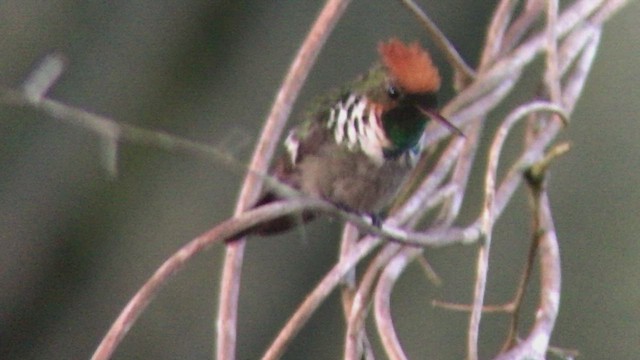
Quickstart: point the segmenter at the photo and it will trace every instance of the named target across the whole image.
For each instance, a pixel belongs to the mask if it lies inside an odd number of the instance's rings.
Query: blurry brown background
[[[118,178],[111,178],[100,163],[101,143],[95,134],[60,122],[36,111],[0,105],[0,359],[87,359],[125,303],[166,257],[187,241],[230,215],[242,176],[237,170],[190,155],[134,144],[121,145]],[[52,98],[120,121],[224,147],[242,162],[246,162],[274,95],[295,52],[321,6],[321,1],[141,1],[5,0],[0,3],[0,84],[17,87],[36,63],[51,51],[60,51],[70,60],[67,70],[50,94]],[[572,141],[574,149],[554,165],[549,185],[561,245],[564,275],[561,311],[551,344],[580,350],[586,359],[636,359],[640,343],[640,104],[640,26],[640,5],[633,3],[607,25],[594,69],[571,124],[561,137]],[[241,295],[238,359],[258,358],[290,314],[336,258],[338,223],[319,221],[307,227],[304,241],[295,231],[287,236],[249,242]],[[200,256],[172,280],[134,326],[116,354],[115,359],[210,359],[222,247],[218,246]],[[427,256],[446,283],[438,289],[426,281],[418,266],[410,267],[397,286],[392,305],[399,334],[411,359],[463,359],[468,315],[430,308],[432,298],[465,303],[471,299],[474,246],[427,251]],[[312,97],[347,81],[368,68],[375,55],[376,43],[391,36],[430,43],[411,15],[395,1],[354,1],[329,41],[298,101],[293,122]],[[493,304],[510,298],[527,249],[529,226],[525,191],[521,191],[497,227],[487,299]],[[475,65],[494,2],[461,1],[420,2],[469,61]],[[338,297],[334,294],[312,319],[286,355],[287,359],[333,359],[341,357],[343,327]],[[506,316],[485,316],[481,335],[483,358],[495,353],[505,333]],[[536,293],[530,295],[525,324],[529,324]],[[451,73],[438,53],[435,58],[448,80]],[[475,197],[480,197],[481,182],[470,184]],[[479,209],[470,204],[464,218],[470,219]],[[449,84],[442,97],[452,97]]]

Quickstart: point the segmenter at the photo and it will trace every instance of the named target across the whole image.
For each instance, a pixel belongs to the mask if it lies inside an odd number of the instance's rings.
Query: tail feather
[[[311,211],[305,211],[300,214],[292,214],[279,217],[264,223],[259,224],[247,229],[232,239],[227,240],[226,243],[233,242],[243,237],[250,235],[268,236],[280,234],[290,230],[298,226],[313,220],[318,215]],[[269,204],[273,202],[283,200],[272,192],[266,192],[252,208],[257,208],[261,206]]]
[[[252,233],[262,236],[276,235],[290,230],[298,226],[314,219],[316,215],[312,212],[306,211],[301,214],[292,214],[280,217],[259,225],[254,228]],[[274,202],[282,200],[283,199],[271,192],[266,192],[256,204],[254,208]]]

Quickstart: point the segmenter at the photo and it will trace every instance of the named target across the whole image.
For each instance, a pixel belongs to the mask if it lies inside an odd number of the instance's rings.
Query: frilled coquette
[[[441,83],[440,75],[429,54],[417,43],[406,45],[398,40],[393,39],[378,46],[380,61],[365,74],[347,86],[318,102],[308,114],[305,121],[290,131],[285,141],[286,151],[274,166],[272,173],[278,180],[308,195],[327,200],[343,208],[354,212],[378,217],[391,202],[417,161],[422,149],[420,140],[430,117],[442,122],[454,131],[460,132],[438,114],[436,93]],[[302,221],[310,220],[314,214],[307,213],[300,216],[280,219],[257,229],[257,233],[266,234],[283,231]],[[256,206],[279,199],[273,192],[267,192]]]

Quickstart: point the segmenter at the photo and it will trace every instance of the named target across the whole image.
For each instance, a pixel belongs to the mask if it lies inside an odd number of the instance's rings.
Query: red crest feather
[[[396,39],[391,39],[388,43],[380,43],[378,49],[382,62],[386,67],[391,75],[402,89],[409,93],[415,93],[434,92],[439,89],[441,81],[438,70],[434,64],[430,56],[417,42],[407,45]]]

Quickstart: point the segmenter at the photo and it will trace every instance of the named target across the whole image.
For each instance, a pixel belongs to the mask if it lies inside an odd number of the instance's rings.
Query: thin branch
[[[342,282],[341,295],[342,305],[345,321],[348,323],[349,315],[353,308],[357,290],[356,270],[355,268],[346,273]],[[346,223],[343,229],[342,236],[340,243],[340,248],[339,259],[341,259],[348,255],[356,245],[359,238],[359,232],[355,226],[349,223]],[[366,334],[364,330],[357,332],[358,344],[361,345],[357,353],[352,359],[362,359],[362,353],[372,351],[369,349],[364,349]]]
[[[514,20],[504,36],[502,47],[502,52],[507,52],[512,50],[529,30],[544,8],[544,0],[527,0],[524,9],[518,17]]]
[[[390,308],[390,300],[392,289],[400,275],[408,264],[419,252],[417,249],[404,248],[403,251],[396,255],[387,265],[381,274],[376,289],[374,299],[374,313],[378,331],[384,349],[389,359],[396,360],[408,359],[403,350],[393,325]]]
[[[119,142],[128,141],[134,143],[157,147],[172,152],[178,151],[206,158],[225,165],[239,173],[247,167],[221,148],[183,138],[159,131],[146,129],[127,124],[119,123],[112,119],[67,105],[61,102],[43,97],[37,99],[33,98],[21,91],[14,90],[0,85],[0,97],[3,103],[20,106],[27,106],[43,112],[59,120],[74,126],[86,129],[98,135],[106,142]]]
[[[134,143],[157,146],[169,151],[179,150],[196,155],[201,155],[237,170],[245,168],[239,161],[223,150],[213,146],[182,138],[169,134],[153,130],[149,130],[126,124],[121,124],[109,118],[66,105],[58,101],[45,98],[33,102],[22,92],[0,86],[0,96],[3,102],[18,105],[27,105],[43,111],[58,119],[80,127],[88,129],[108,139],[118,139],[122,141],[130,141]],[[397,228],[391,223],[385,224],[381,229],[374,226],[357,216],[346,214],[345,219],[351,221],[367,231],[385,237],[391,237],[398,241],[404,242],[410,245],[431,246],[443,246],[460,241],[466,243],[473,241],[476,237],[475,230],[467,231],[454,230],[450,232],[440,230],[423,233],[416,233],[401,228]],[[269,186],[286,195],[294,197],[300,193],[284,184],[279,184],[277,180],[249,168],[249,173],[264,180],[269,181]]]
[[[399,244],[389,243],[383,249],[379,251],[374,259],[367,268],[361,280],[354,298],[354,302],[348,317],[344,360],[360,359],[360,350],[361,334],[364,330],[366,315],[371,299],[371,293],[380,272],[380,271],[401,248]]]
[[[478,346],[480,323],[483,309],[488,269],[489,259],[489,255],[491,240],[491,227],[484,230],[483,244],[478,252],[476,267],[476,280],[474,288],[473,303],[469,323],[467,338],[467,360],[478,360]],[[488,220],[484,223],[489,224]],[[487,225],[482,227],[489,227]]]
[[[463,91],[445,107],[449,113],[456,113],[462,108],[473,102],[478,98],[485,94],[502,85],[507,78],[512,78],[514,74],[520,74],[525,65],[529,64],[538,53],[544,50],[546,43],[545,39],[545,34],[541,33],[534,36],[495,63],[482,74],[483,75]],[[557,36],[563,36],[580,22],[586,18],[601,5],[603,0],[598,1],[590,0],[582,0],[567,8],[558,19],[557,24]],[[453,121],[456,126],[461,123]]]
[[[285,215],[305,211],[315,211],[327,213],[354,220],[358,224],[372,229],[376,229],[357,216],[344,212],[328,202],[311,198],[297,197],[292,199],[268,204],[240,214],[224,222],[191,241],[172,256],[161,266],[128,303],[116,320],[94,354],[92,360],[102,360],[110,357],[133,324],[149,303],[173,274],[182,269],[191,258],[215,243],[236,237],[254,226]],[[368,240],[359,241],[325,277],[312,294],[306,300],[275,342],[265,357],[270,359],[271,354],[281,354],[288,343],[324,299],[362,257],[366,256],[381,240],[378,238],[368,237]]]
[[[181,248],[165,261],[131,299],[114,322],[93,355],[91,360],[102,360],[109,359],[121,341],[140,315],[151,301],[166,283],[170,277],[182,269],[193,257],[214,244],[231,238],[255,225],[277,218],[284,215],[299,212],[305,209],[312,209],[330,211],[333,206],[325,202],[307,198],[274,203],[243,213],[220,224],[214,228],[195,238]]]
[[[533,102],[517,108],[511,113],[506,118],[497,131],[494,139],[490,147],[485,182],[485,200],[482,215],[482,225],[483,240],[478,254],[476,276],[476,283],[474,288],[473,307],[470,317],[468,336],[468,352],[467,356],[469,360],[476,360],[478,355],[478,341],[488,269],[493,225],[496,221],[495,210],[496,179],[499,159],[502,152],[502,148],[511,129],[518,121],[530,113],[540,111],[550,111],[555,112],[566,118],[563,109],[552,104],[541,102]]]
[[[552,102],[561,106],[561,87],[560,83],[561,77],[559,69],[558,42],[557,26],[558,8],[558,0],[546,0],[547,4],[546,14],[547,12],[546,39],[546,63],[544,77],[544,82],[548,93]]]
[[[478,97],[469,102],[464,104],[460,103],[467,100],[457,100],[461,97],[466,97],[466,90],[460,93],[457,97],[453,99],[443,108],[442,113],[455,125],[459,127],[465,127],[471,122],[484,117],[504,100],[518,80],[521,74],[521,71],[515,71],[506,74],[501,83],[494,87],[486,87],[487,92],[474,94]],[[430,124],[427,128],[423,140],[425,144],[434,144],[451,133],[436,124]]]
[[[467,134],[467,139],[457,160],[456,166],[454,168],[450,182],[451,186],[455,187],[457,191],[444,203],[438,216],[434,223],[438,226],[447,227],[452,224],[459,213],[462,202],[466,192],[468,181],[477,150],[483,124],[482,118],[479,118],[473,122],[466,128]]]
[[[437,273],[433,267],[426,258],[424,253],[422,253],[416,258],[425,276],[431,283],[437,287],[441,286],[443,282],[441,278]]]
[[[348,5],[349,0],[328,0],[299,50],[279,91],[257,145],[251,162],[250,169],[260,172],[266,171],[294,102],[320,50],[340,17]],[[222,274],[217,319],[217,358],[221,360],[230,360],[235,358],[237,331],[237,309],[245,241],[239,240],[227,246]],[[261,179],[254,176],[249,172],[242,187],[236,208],[235,215],[241,213],[253,205],[261,192]]]
[[[517,1],[513,0],[502,0],[497,7],[492,19],[491,23],[488,28],[485,44],[481,58],[480,65],[481,71],[491,65],[499,56],[503,50],[503,46],[506,29],[507,29],[512,17]]]
[[[46,56],[34,70],[29,75],[22,85],[22,88],[26,97],[33,103],[40,101],[61,76],[66,66],[67,60],[61,53],[56,52]]]
[[[531,241],[525,264],[524,270],[522,274],[513,299],[509,304],[511,319],[509,326],[507,335],[503,346],[501,352],[505,352],[511,348],[516,344],[518,333],[519,319],[520,311],[535,263],[535,259],[538,249],[540,241],[540,234],[535,231],[540,227],[534,225]]]
[[[295,336],[306,323],[311,316],[320,305],[338,285],[347,273],[352,270],[361,259],[366,256],[382,242],[379,238],[367,237],[359,242],[349,254],[341,258],[339,262],[327,273],[316,287],[312,290],[304,301],[294,313],[287,323],[280,332],[262,358],[264,360],[272,360],[279,359]]]
[[[495,219],[499,218],[509,201],[520,184],[522,180],[522,175],[524,171],[540,159],[544,150],[557,134],[560,128],[559,122],[551,122],[547,127],[544,132],[538,135],[537,139],[529,145],[516,161],[510,167],[496,191],[494,202]],[[475,221],[463,230],[470,233],[479,234],[482,225],[483,217],[482,211]],[[554,105],[549,104],[550,108],[554,108]],[[556,107],[559,111],[561,109]]]
[[[575,66],[572,73],[568,77],[564,86],[562,102],[564,107],[569,111],[573,110],[583,90],[597,52],[601,37],[601,30],[597,30],[593,34],[590,40],[586,44],[581,56]]]
[[[19,105],[28,105],[43,111],[56,118],[80,127],[88,129],[108,139],[118,138],[121,142],[127,140],[139,144],[154,145],[170,151],[178,150],[197,155],[202,155],[217,162],[227,165],[232,169],[246,169],[239,161],[223,150],[211,145],[200,143],[161,132],[118,123],[111,119],[63,104],[57,101],[44,98],[33,104],[22,92],[0,86],[0,97],[4,102]],[[342,218],[355,224],[366,231],[387,238],[391,238],[409,245],[438,247],[460,242],[465,243],[473,242],[477,237],[475,229],[468,230],[454,229],[450,231],[444,230],[436,230],[428,232],[413,232],[409,230],[397,227],[391,222],[387,222],[380,229],[355,214],[342,213]],[[268,181],[270,187],[288,197],[294,197],[302,195],[298,191],[278,182],[276,179],[260,173],[254,169],[249,169],[248,173],[264,181]]]
[[[601,25],[610,18],[610,17],[614,15],[630,2],[632,0],[608,0],[598,11],[590,20],[592,22],[596,24]]]
[[[343,306],[343,310],[345,314],[345,319],[348,318],[348,315],[351,310],[353,299],[356,289],[356,273],[354,269],[344,277],[343,282],[342,298]],[[344,227],[340,244],[340,248],[339,257],[341,258],[347,255],[354,247],[357,243],[360,234],[356,226],[348,222]]]
[[[428,176],[424,177],[423,181],[418,188],[413,191],[409,199],[404,202],[397,210],[393,209],[392,211],[394,218],[398,219],[400,223],[404,223],[414,216],[421,216],[433,207],[431,206],[426,206],[427,201],[432,198],[437,189],[445,179],[458,158],[464,143],[463,138],[455,137],[439,158],[437,163],[431,170]],[[421,174],[419,167],[414,174],[414,178]],[[419,165],[426,164],[426,161],[421,161]],[[433,206],[438,205],[435,202]]]
[[[521,74],[523,68],[532,61],[535,55],[544,50],[545,44],[545,34],[536,34],[489,68],[476,81],[466,88],[445,106],[442,113],[450,119],[452,123],[459,127],[462,127],[480,114],[485,114],[491,110],[504,99]],[[605,0],[580,0],[564,10],[557,20],[557,36],[564,36],[577,25],[580,24],[602,5]],[[434,143],[445,137],[450,135],[446,130],[430,124],[425,135],[425,144]],[[628,2],[620,0],[613,2],[615,6],[611,5],[604,8],[593,24],[600,25]],[[502,88],[500,97],[490,93],[497,88]],[[486,98],[489,104],[480,106],[479,98]]]
[[[436,307],[451,311],[466,312],[470,312],[473,310],[473,306],[468,304],[464,304],[454,303],[437,300],[432,300],[432,306]],[[514,310],[514,306],[512,302],[507,303],[499,305],[483,305],[482,312],[485,313],[512,313]]]
[[[96,359],[108,358],[162,285],[190,259],[211,244],[236,235],[254,224],[302,209],[315,209],[351,222],[344,234],[340,259],[297,310],[265,354],[265,359],[278,358],[316,309],[340,283],[350,284],[343,291],[343,305],[347,322],[345,357],[353,360],[363,354],[370,359],[373,355],[364,328],[372,291],[375,286],[375,309],[379,332],[386,350],[392,359],[405,358],[390,315],[390,299],[393,286],[410,261],[421,253],[423,249],[409,246],[445,246],[457,243],[469,244],[483,237],[477,263],[477,274],[468,332],[468,359],[476,359],[481,316],[488,311],[513,312],[511,341],[515,338],[519,309],[529,272],[525,271],[513,302],[500,306],[484,306],[484,297],[493,227],[521,182],[523,172],[545,162],[544,152],[563,127],[559,121],[547,121],[549,116],[538,116],[536,132],[526,135],[525,148],[498,183],[497,166],[504,142],[516,122],[528,114],[547,111],[566,121],[583,89],[600,40],[602,23],[628,2],[624,0],[578,0],[558,15],[558,0],[547,0],[545,28],[522,41],[544,8],[541,0],[528,0],[521,14],[513,21],[516,1],[502,0],[492,20],[478,73],[474,73],[430,19],[411,0],[401,0],[421,21],[454,68],[469,85],[443,109],[443,113],[458,126],[465,127],[466,139],[453,138],[428,174],[417,174],[421,182],[405,203],[379,229],[361,217],[341,211],[322,201],[298,198],[247,212],[259,194],[264,180],[274,182],[265,173],[293,104],[319,51],[349,1],[328,0],[300,49],[279,91],[258,143],[237,204],[236,216],[193,240],[168,259],[130,301],[116,321],[94,355]],[[218,148],[162,133],[129,126],[46,98],[46,93],[63,71],[64,59],[55,55],[33,72],[20,91],[0,87],[0,101],[34,108],[64,121],[97,133],[105,146],[105,165],[115,175],[118,145],[123,140],[196,154],[228,164],[234,169],[247,170],[237,160]],[[535,240],[539,240],[541,275],[541,297],[538,316],[529,336],[501,355],[498,359],[543,358],[555,323],[560,297],[560,272],[558,247],[548,199],[542,182],[529,182],[534,198]],[[545,85],[551,102],[531,102],[513,110],[500,126],[491,145],[485,180],[484,207],[474,222],[464,228],[450,227],[458,217],[487,115],[508,95],[520,78],[524,68],[540,53],[546,54]],[[217,357],[222,360],[235,358],[237,309],[244,241],[237,241],[228,246],[221,283],[217,330]],[[411,231],[419,217],[441,204],[440,216],[427,231]],[[383,238],[392,239],[373,258],[358,285],[354,267],[381,243]],[[430,125],[423,139],[426,145],[434,144],[450,134]],[[357,229],[368,234],[357,242]],[[529,254],[529,262],[535,253],[533,244]]]
[[[400,0],[402,4],[410,10],[417,18],[424,27],[436,45],[443,53],[449,62],[459,75],[462,83],[465,84],[472,81],[475,77],[475,72],[464,60],[452,44],[437,26],[415,2],[411,0]]]
[[[504,352],[508,350],[517,344],[519,317],[520,310],[533,268],[535,259],[540,245],[541,238],[544,234],[544,229],[541,229],[540,220],[537,215],[539,203],[539,189],[544,186],[544,178],[551,162],[568,151],[570,147],[568,143],[562,143],[551,149],[539,162],[535,164],[526,172],[525,177],[529,185],[532,190],[534,215],[533,220],[532,239],[524,270],[514,298],[511,303],[512,311],[512,319],[509,327],[509,331],[502,350]]]
[[[51,116],[56,119],[74,126],[86,129],[98,135],[108,146],[112,146],[111,142],[118,144],[124,142],[128,142],[150,146],[154,146],[170,152],[181,152],[202,157],[218,164],[223,164],[229,169],[240,174],[246,171],[261,179],[273,190],[285,198],[293,198],[303,196],[301,192],[279,181],[274,177],[250,169],[224,149],[218,146],[202,143],[159,131],[146,129],[131,125],[117,122],[112,119],[74,107],[65,104],[61,102],[43,97],[36,99],[28,95],[23,91],[0,86],[0,102],[11,105],[20,106],[28,106]]]
[[[555,323],[560,303],[561,283],[560,253],[548,197],[543,180],[537,183],[529,181],[534,199],[534,223],[536,227],[535,232],[540,234],[539,251],[540,258],[541,296],[534,326],[526,339],[520,342],[510,350],[499,355],[495,360],[513,360],[526,358],[539,359],[544,359]]]

